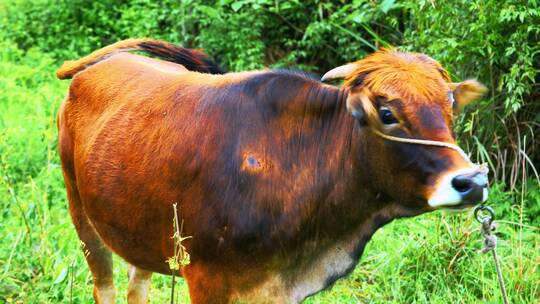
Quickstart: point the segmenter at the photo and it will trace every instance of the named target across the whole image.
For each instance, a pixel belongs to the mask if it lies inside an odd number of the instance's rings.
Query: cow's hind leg
[[[96,303],[114,303],[115,299],[115,290],[113,280],[113,272],[112,253],[103,243],[92,226],[88,218],[84,212],[77,189],[69,178],[65,176],[65,182],[68,196],[70,213],[75,227],[79,237],[83,244],[82,245],[86,260],[92,273],[94,286],[93,295]]]
[[[219,270],[210,268],[203,265],[191,262],[192,263],[183,268],[182,273],[188,284],[190,299],[192,304],[222,304],[229,303],[231,295],[227,284],[225,278],[221,275]]]
[[[128,303],[131,304],[147,303],[147,300],[151,283],[152,272],[141,269],[134,266],[130,264],[128,271],[129,284],[128,291]]]

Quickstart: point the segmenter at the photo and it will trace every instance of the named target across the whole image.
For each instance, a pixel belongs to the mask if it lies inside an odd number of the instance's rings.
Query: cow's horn
[[[352,63],[344,65],[335,68],[329,71],[322,76],[321,81],[324,81],[334,79],[341,79],[345,78],[353,72],[356,68],[356,64]]]

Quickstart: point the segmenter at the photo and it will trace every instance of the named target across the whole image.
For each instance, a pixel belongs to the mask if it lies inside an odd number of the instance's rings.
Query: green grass
[[[54,72],[56,65],[48,56],[36,50],[23,54],[8,43],[0,43],[0,299],[0,303],[67,303],[73,292],[73,303],[87,303],[92,301],[92,287],[91,276],[84,260],[79,241],[70,221],[58,157],[55,114],[68,86],[68,82],[55,80]],[[351,276],[338,282],[332,289],[309,299],[307,303],[502,303],[491,256],[477,254],[483,243],[478,232],[479,224],[474,221],[470,213],[450,214],[437,212],[410,219],[400,220],[382,228],[368,245],[360,263]],[[490,202],[501,215],[498,252],[501,258],[508,291],[512,303],[538,303],[540,298],[540,232],[539,228],[540,188],[532,181],[523,195],[504,193],[501,186],[493,186]],[[153,275],[151,303],[167,303],[169,299],[171,276]],[[127,288],[126,263],[117,258],[115,277],[119,303],[125,303]],[[188,303],[187,286],[181,279],[178,288],[181,303]]]

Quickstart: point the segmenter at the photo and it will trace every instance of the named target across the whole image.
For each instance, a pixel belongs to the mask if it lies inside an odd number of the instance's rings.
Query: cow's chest
[[[365,244],[369,238],[362,234],[355,234],[329,247],[325,250],[319,253],[309,254],[313,256],[308,262],[302,262],[301,265],[291,265],[281,273],[276,273],[268,277],[264,282],[248,292],[237,293],[234,298],[233,303],[237,301],[241,303],[299,303],[307,297],[320,291],[332,285],[335,281],[351,272],[358,261],[358,257]],[[313,246],[307,245],[305,250],[314,250]]]

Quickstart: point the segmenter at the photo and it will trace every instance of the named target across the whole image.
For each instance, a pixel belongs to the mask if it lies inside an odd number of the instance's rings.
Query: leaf
[[[54,284],[58,284],[64,281],[67,275],[68,271],[68,267],[66,265],[60,272],[59,274],[53,283]]]
[[[240,10],[244,3],[243,1],[238,1],[231,4],[231,6],[232,10],[236,12]]]
[[[219,12],[218,10],[210,6],[202,5],[198,7],[199,11],[200,11],[205,14],[209,17],[215,19],[220,19]]]
[[[395,0],[385,0],[381,3],[380,8],[382,11],[382,12],[386,14],[390,9],[394,6]]]
[[[347,17],[347,21],[350,21],[361,24],[362,23],[366,22],[367,20],[365,12],[361,11],[357,11],[359,12],[355,12]]]

